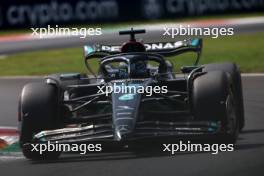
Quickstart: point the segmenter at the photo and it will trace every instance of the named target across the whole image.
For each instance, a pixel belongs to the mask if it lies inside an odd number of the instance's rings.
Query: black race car
[[[26,84],[22,91],[19,103],[19,117],[20,143],[24,156],[31,159],[54,158],[59,156],[60,152],[47,152],[40,154],[31,150],[28,144],[49,142],[58,143],[98,143],[113,144],[126,147],[132,144],[138,144],[142,141],[159,141],[170,139],[205,137],[218,139],[226,143],[235,143],[240,130],[244,127],[244,113],[240,71],[234,63],[218,63],[202,65],[198,65],[202,47],[202,39],[190,39],[176,42],[158,43],[143,43],[136,41],[134,34],[145,33],[145,30],[132,30],[120,31],[120,35],[130,35],[130,40],[121,46],[115,46],[97,45],[84,47],[85,62],[90,74],[69,73],[48,75],[42,82]],[[172,63],[166,57],[179,55],[186,52],[193,52],[197,54],[196,62],[191,66],[182,66],[180,74],[175,74]],[[99,68],[96,73],[91,66],[95,59],[99,62]]]

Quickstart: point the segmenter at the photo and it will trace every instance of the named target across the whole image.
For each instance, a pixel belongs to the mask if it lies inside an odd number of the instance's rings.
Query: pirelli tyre
[[[35,160],[48,159],[54,159],[59,158],[60,152],[45,152],[41,154],[37,151],[32,151],[31,145],[24,145],[33,142],[33,135],[43,130],[55,129],[58,125],[57,117],[58,115],[58,95],[56,86],[50,85],[43,82],[40,83],[32,83],[25,85],[22,91],[19,103],[19,115],[20,119],[19,126],[19,140],[21,148],[23,153],[26,158]]]
[[[240,71],[236,64],[226,62],[228,63],[216,63],[208,64],[204,65],[204,67],[203,71],[214,71],[219,70],[223,71],[230,76],[234,84],[234,98],[236,99],[237,105],[236,109],[239,121],[239,127],[240,131],[242,130],[245,125],[244,108],[243,97],[242,84]]]
[[[238,118],[235,112],[236,110],[236,100],[234,97],[233,83],[232,80],[228,79],[227,75],[222,71],[208,71],[208,72],[195,78],[193,82],[192,95],[192,102],[193,112],[195,120],[204,121],[220,121],[222,125],[223,129],[222,135],[218,138],[217,137],[217,142],[228,143],[235,143],[238,136],[239,129]]]

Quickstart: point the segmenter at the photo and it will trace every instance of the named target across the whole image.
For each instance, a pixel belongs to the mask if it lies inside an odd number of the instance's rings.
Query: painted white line
[[[234,25],[238,24],[240,25],[245,24],[249,25],[256,24],[263,24],[264,22],[264,17],[262,16],[258,16],[260,17],[253,17],[239,18],[235,19],[237,18],[226,20],[230,23],[228,24],[234,24]]]
[[[264,75],[264,73],[242,73],[241,76],[244,77],[263,77]]]
[[[0,129],[4,129],[13,130],[17,130],[17,127],[9,126],[0,126]]]
[[[15,154],[10,154],[4,155],[0,153],[0,161],[3,162],[17,160],[21,159],[25,159],[25,158],[22,154],[21,152],[15,152]]]
[[[11,79],[9,80],[14,79],[42,79],[46,76],[1,76],[0,79]]]

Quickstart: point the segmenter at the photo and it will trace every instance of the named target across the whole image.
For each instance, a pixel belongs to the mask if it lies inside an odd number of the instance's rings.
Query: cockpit
[[[148,78],[152,75],[153,75],[166,72],[166,64],[162,56],[154,54],[138,53],[125,53],[127,54],[123,54],[113,55],[109,57],[104,58],[102,62],[101,63],[100,73],[104,75],[102,76],[114,79],[142,78]]]

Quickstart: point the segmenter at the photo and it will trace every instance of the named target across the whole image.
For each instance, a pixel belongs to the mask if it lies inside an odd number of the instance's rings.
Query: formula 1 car
[[[95,45],[89,45],[84,47],[85,62],[90,74],[70,73],[48,75],[42,82],[36,82],[25,85],[22,91],[19,103],[19,118],[20,144],[25,157],[31,159],[51,159],[59,157],[60,152],[47,152],[40,154],[31,150],[28,144],[49,142],[58,143],[92,143],[96,142],[124,146],[140,144],[140,141],[150,141],[168,139],[178,139],[188,137],[204,137],[215,138],[227,143],[235,143],[240,130],[244,127],[244,111],[240,71],[234,63],[217,63],[202,65],[198,65],[202,48],[202,39],[189,39],[181,41],[160,43],[143,43],[136,41],[135,34],[145,33],[145,30],[132,30],[120,31],[120,35],[130,35],[130,40],[121,46]],[[176,56],[186,52],[194,52],[197,56],[194,65],[180,67],[181,73],[175,75],[173,64],[166,58],[170,56]],[[123,86],[130,88],[134,86],[135,93],[123,91],[115,92],[113,87],[118,88]],[[99,62],[99,67],[96,73],[92,68],[91,64],[94,59]],[[146,92],[146,87],[154,87],[151,97]],[[144,91],[138,92],[139,88]]]

